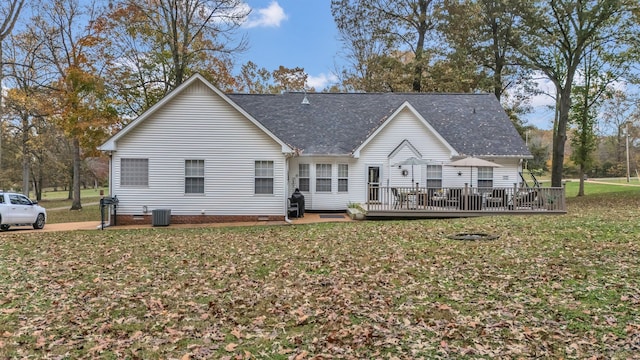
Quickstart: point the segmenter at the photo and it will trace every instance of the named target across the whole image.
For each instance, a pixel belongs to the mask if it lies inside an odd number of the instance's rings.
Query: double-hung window
[[[478,188],[492,188],[493,186],[493,168],[491,167],[478,167],[478,185],[477,183]]]
[[[332,192],[331,186],[331,182],[332,172],[331,164],[316,164],[316,192]]]
[[[274,194],[274,161],[255,161],[255,194]]]
[[[302,191],[306,192],[310,191],[310,171],[309,164],[299,164],[299,190]]]
[[[427,165],[427,188],[432,189],[438,189],[442,188],[442,165]]]
[[[348,164],[338,164],[338,192],[348,192]]]
[[[137,187],[148,186],[149,164],[148,159],[144,158],[122,158],[120,161],[120,185],[124,187]]]
[[[204,160],[185,160],[185,194],[204,194],[204,184],[205,180],[204,171]]]

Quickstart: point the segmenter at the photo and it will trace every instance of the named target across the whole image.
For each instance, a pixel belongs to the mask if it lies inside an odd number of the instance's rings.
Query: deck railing
[[[411,187],[369,187],[369,198],[366,205],[368,213],[382,212],[423,213],[430,212],[434,213],[443,212],[450,213],[454,212],[467,213],[492,213],[501,212],[510,213],[519,212],[566,213],[565,191],[564,187],[557,188],[551,187],[537,188],[519,187],[515,185],[511,187],[489,188],[459,187],[441,188]]]

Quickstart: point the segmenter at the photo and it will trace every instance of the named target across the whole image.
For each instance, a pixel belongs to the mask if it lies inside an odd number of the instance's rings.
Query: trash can
[[[152,226],[166,226],[170,225],[171,214],[171,210],[169,209],[156,209],[152,210]]]
[[[291,203],[294,204],[294,203],[298,205],[299,217],[304,217],[305,204],[305,200],[304,195],[298,190],[300,189],[295,189],[295,190],[291,197]]]

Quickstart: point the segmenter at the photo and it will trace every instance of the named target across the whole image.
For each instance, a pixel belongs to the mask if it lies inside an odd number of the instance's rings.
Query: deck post
[[[468,183],[465,183],[464,191],[463,194],[464,194],[462,197],[464,201],[464,204],[461,204],[460,210],[461,209],[468,210],[469,208],[469,199],[471,195],[471,194]]]
[[[562,190],[561,195],[562,199],[561,203],[562,205],[562,209],[566,211],[567,207],[566,206],[566,182],[562,182]]]

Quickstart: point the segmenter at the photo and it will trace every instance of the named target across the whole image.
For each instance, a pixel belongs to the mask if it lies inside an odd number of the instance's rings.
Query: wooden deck
[[[367,218],[440,218],[463,217],[486,216],[512,214],[522,215],[537,214],[557,215],[566,213],[565,188],[520,188],[515,186],[508,188],[443,188],[434,189],[430,188],[370,187],[369,192],[370,200],[364,205],[367,212]]]

